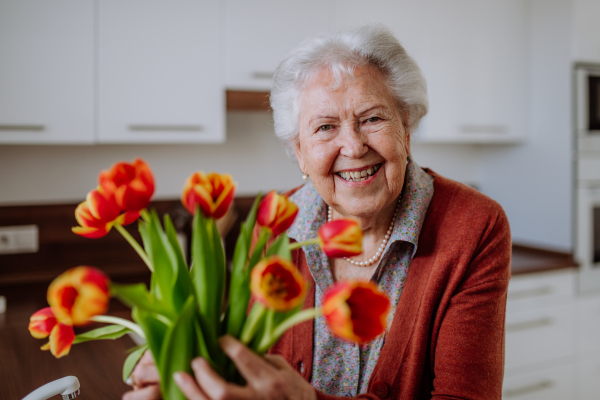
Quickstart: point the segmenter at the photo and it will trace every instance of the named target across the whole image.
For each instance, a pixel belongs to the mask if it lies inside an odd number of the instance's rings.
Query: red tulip
[[[294,308],[300,304],[304,299],[306,292],[306,285],[300,273],[294,265],[286,260],[278,256],[271,256],[259,262],[253,269],[251,273],[251,291],[256,299],[269,308],[279,311],[286,311]]]
[[[73,232],[81,236],[88,238],[99,238],[105,236],[116,222],[121,225],[126,225],[133,222],[139,217],[140,213],[136,211],[130,211],[120,214],[120,210],[113,196],[101,190],[93,190],[88,193],[85,201],[79,204],[75,211],[75,217],[80,226],[71,228]]]
[[[207,176],[203,171],[198,171],[190,176],[186,181],[181,198],[182,203],[189,212],[195,214],[196,205],[198,205],[205,217],[217,219],[222,217],[226,214],[230,207],[234,197],[236,185],[233,181],[231,175],[225,174],[209,173]]]
[[[49,337],[49,342],[42,347],[42,350],[50,350],[53,355],[57,358],[63,357],[69,353],[72,344],[75,338],[75,334],[72,326],[68,324],[58,321],[50,306],[38,311],[32,315],[30,319],[29,330],[32,336],[36,338],[44,338]]]
[[[270,191],[260,203],[257,215],[257,223],[262,226],[271,229],[274,236],[276,236],[285,231],[291,226],[298,212],[298,206],[285,196],[277,194],[275,191]]]
[[[379,290],[374,282],[355,282],[347,281],[338,283],[326,291],[322,305],[322,312],[332,332],[342,338],[360,344],[371,341],[385,331],[387,324],[387,316],[390,306],[390,302],[387,296]]]
[[[325,223],[319,230],[318,234],[321,247],[328,257],[336,258],[343,257],[351,257],[362,253],[362,245],[363,233],[357,221],[349,219],[338,219]]]
[[[108,307],[109,297],[109,280],[103,272],[94,268],[85,266],[80,266],[71,269],[60,275],[50,284],[47,295],[48,302],[52,308],[54,313],[60,321],[64,321],[74,325],[84,325],[89,322],[89,319],[93,316],[105,313]]]
[[[102,171],[99,175],[99,182],[104,192],[114,194],[115,200],[121,211],[141,211],[147,207],[153,194],[155,189],[154,178],[150,169],[146,162],[140,159],[135,159],[133,163],[118,162],[111,169]]]

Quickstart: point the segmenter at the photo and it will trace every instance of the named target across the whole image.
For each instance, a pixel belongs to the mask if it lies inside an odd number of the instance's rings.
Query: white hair
[[[380,24],[361,27],[333,34],[327,34],[308,38],[292,51],[278,66],[274,75],[270,97],[270,102],[273,112],[275,133],[282,141],[289,156],[295,158],[294,147],[298,140],[299,128],[299,99],[304,83],[323,67],[329,69],[334,77],[334,89],[341,84],[344,75],[352,76],[356,67],[374,66],[387,77],[387,84],[394,97],[403,116],[408,116],[407,126],[410,131],[414,131],[422,118],[427,112],[428,107],[426,83],[418,66],[388,29]]]

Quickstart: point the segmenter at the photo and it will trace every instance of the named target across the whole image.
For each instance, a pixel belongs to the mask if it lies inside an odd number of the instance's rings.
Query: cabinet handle
[[[46,128],[45,127],[44,125],[38,125],[16,124],[0,124],[0,131],[42,131]]]
[[[202,125],[129,125],[129,130],[134,131],[160,132],[169,131],[192,132],[197,132],[202,130]]]
[[[274,72],[265,72],[257,71],[252,73],[252,77],[255,79],[269,79],[269,80],[273,79],[274,75]]]
[[[530,393],[542,390],[549,388],[553,386],[553,381],[549,380],[544,380],[544,381],[514,389],[508,389],[503,392],[504,397],[512,397],[519,396]]]
[[[508,324],[506,324],[506,331],[514,332],[538,328],[551,325],[553,324],[553,319],[549,317],[538,318],[540,319]]]
[[[508,300],[517,300],[532,297],[546,296],[553,293],[553,287],[549,286],[543,286],[537,288],[508,292]]]
[[[459,126],[460,132],[470,134],[480,133],[489,134],[503,134],[508,133],[509,129],[507,125],[498,125],[494,124],[486,125],[464,124]]]

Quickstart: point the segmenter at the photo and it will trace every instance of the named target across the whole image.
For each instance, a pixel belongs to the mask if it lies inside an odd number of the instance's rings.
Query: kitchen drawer
[[[562,366],[529,372],[522,374],[505,376],[503,387],[503,400],[574,400],[573,368],[573,364],[567,364]]]
[[[528,311],[507,313],[506,320],[506,335],[505,350],[506,360],[505,367],[507,371],[511,369],[550,361],[574,355],[574,340],[573,329],[575,322],[573,304],[551,307]]]
[[[577,386],[578,400],[597,400],[600,396],[600,353],[596,352],[595,354],[595,358],[582,360],[580,359],[576,366],[576,374],[575,383]]]
[[[563,304],[570,301],[574,298],[575,286],[575,272],[571,270],[557,271],[519,275],[511,278],[508,288],[507,313],[514,311],[532,310],[541,307]]]
[[[577,331],[576,329],[577,348],[578,354],[584,357],[591,352],[600,351],[600,296],[596,296],[594,297],[582,298],[578,300],[577,315]]]

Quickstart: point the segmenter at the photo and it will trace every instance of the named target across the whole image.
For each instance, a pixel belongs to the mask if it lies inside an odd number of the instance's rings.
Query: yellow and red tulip
[[[349,219],[338,219],[326,223],[319,229],[318,234],[321,247],[328,257],[336,258],[343,257],[351,257],[362,253],[362,245],[363,233],[357,221]]]
[[[322,313],[326,320],[331,331],[336,335],[349,341],[361,344],[371,341],[385,331],[390,304],[389,298],[377,288],[376,284],[372,282],[343,281],[336,284],[326,291],[322,304]]]
[[[137,211],[130,211],[120,214],[120,209],[115,200],[114,196],[103,191],[94,189],[88,193],[86,200],[78,205],[75,211],[75,217],[80,226],[73,227],[72,231],[80,236],[88,238],[99,238],[105,236],[116,222],[121,225],[126,225],[133,222],[139,218],[140,213]]]
[[[31,316],[29,326],[29,331],[34,338],[40,339],[49,337],[49,342],[42,346],[42,350],[50,350],[53,355],[57,358],[63,357],[68,354],[75,338],[75,334],[72,326],[63,322],[59,321],[53,312],[51,306],[38,311]]]
[[[122,211],[140,211],[146,208],[150,201],[155,189],[154,178],[152,173],[147,163],[140,159],[135,159],[132,163],[120,162],[113,165],[111,169],[102,171],[99,175],[99,183],[104,192],[109,193],[114,195],[116,203]]]
[[[86,324],[92,316],[105,313],[108,307],[109,299],[110,295],[109,290],[109,280],[103,272],[94,268],[85,266],[80,266],[71,269],[58,276],[49,286],[47,296],[47,300],[58,320],[77,326]]]
[[[285,231],[291,226],[298,213],[298,206],[285,196],[277,194],[275,191],[270,191],[260,203],[257,215],[257,222],[259,225],[272,230],[274,237]]]
[[[306,294],[306,284],[300,273],[294,265],[288,261],[278,256],[271,256],[260,261],[253,269],[251,275],[251,290],[255,298],[268,308],[278,311],[286,311],[295,308],[303,301]]]
[[[216,219],[223,217],[229,209],[234,197],[236,185],[229,174],[222,174],[212,173],[206,174],[202,171],[198,171],[190,176],[186,181],[182,194],[181,199],[183,205],[190,213],[195,214],[196,205],[198,205],[205,217]]]

